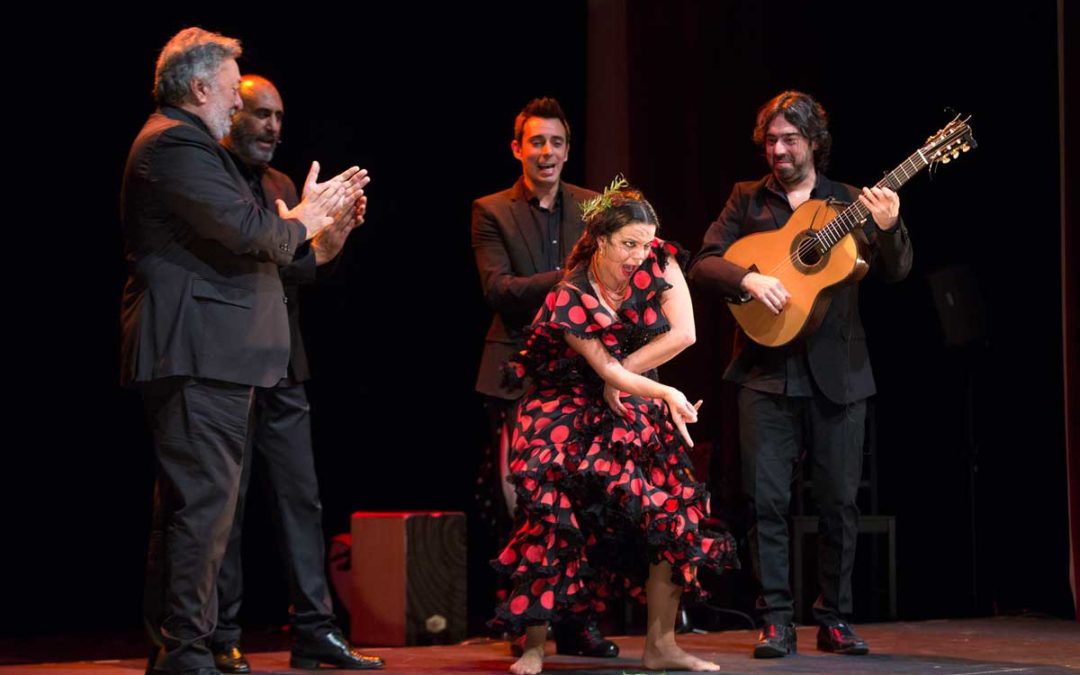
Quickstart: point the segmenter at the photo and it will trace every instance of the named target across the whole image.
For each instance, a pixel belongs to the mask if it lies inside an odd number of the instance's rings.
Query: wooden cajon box
[[[350,637],[354,644],[392,646],[457,643],[466,638],[466,517],[459,512],[411,511],[407,512],[355,512],[351,520],[351,551],[352,595]]]

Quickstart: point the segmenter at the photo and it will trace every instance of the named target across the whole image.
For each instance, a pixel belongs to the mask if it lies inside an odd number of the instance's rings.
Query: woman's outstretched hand
[[[687,429],[687,424],[698,422],[698,412],[704,400],[699,400],[695,404],[691,404],[682,392],[670,387],[668,394],[663,398],[668,405],[673,423],[681,434],[688,446],[692,448],[694,444]]]

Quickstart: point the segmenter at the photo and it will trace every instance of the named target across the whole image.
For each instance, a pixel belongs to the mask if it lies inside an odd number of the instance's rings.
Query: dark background
[[[26,106],[14,106],[12,167],[29,189],[10,205],[15,294],[6,471],[2,469],[0,638],[137,629],[152,480],[151,453],[137,397],[117,386],[118,300],[125,273],[116,211],[126,150],[151,109],[152,65],[161,46],[180,28],[196,24],[244,40],[241,68],[275,80],[286,102],[284,139],[274,164],[300,181],[311,159],[320,159],[328,175],[354,163],[372,171],[368,223],[351,237],[338,275],[304,297],[304,321],[315,378],[309,386],[327,534],[345,532],[353,510],[473,509],[473,486],[485,433],[480,401],[471,389],[488,316],[472,261],[468,231],[470,200],[511,185],[521,170],[508,151],[514,114],[534,95],[559,97],[573,125],[573,150],[563,177],[581,185],[586,174],[586,59],[589,30],[584,3],[435,9],[418,4],[309,8],[320,16],[156,7],[147,15],[66,14],[50,26],[42,43],[64,66],[40,72]],[[906,3],[870,17],[863,6],[745,2],[629,2],[626,52],[609,55],[628,64],[629,178],[654,200],[665,234],[695,250],[736,180],[757,178],[766,170],[750,138],[756,107],[784,88],[807,90],[829,110],[835,142],[830,177],[859,185],[876,182],[951,118],[945,107],[969,114],[980,147],[931,177],[919,175],[902,191],[902,211],[914,241],[916,266],[904,284],[864,283],[862,304],[880,394],[875,399],[880,512],[897,515],[901,617],[911,619],[1022,612],[1070,615],[1062,392],[1056,4],[1043,0],[989,10],[981,3]],[[730,352],[731,325],[725,309],[698,302],[699,342],[664,371],[664,379],[707,401],[695,438],[713,442],[716,502],[725,504],[734,428],[734,398],[717,380]],[[264,627],[284,622],[287,599],[263,505],[258,499],[248,515],[246,623]],[[964,347],[946,346],[928,275],[959,266],[966,297],[950,320],[985,319],[982,338]],[[470,612],[476,625],[490,609],[484,590],[474,586]],[[718,595],[737,603],[736,577]]]

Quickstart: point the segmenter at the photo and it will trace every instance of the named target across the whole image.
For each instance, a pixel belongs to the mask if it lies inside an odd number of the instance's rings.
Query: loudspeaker
[[[456,643],[466,638],[466,520],[463,512],[400,512],[386,513],[356,512],[351,519],[351,566],[352,588],[350,635],[353,644],[395,646]]]
[[[974,272],[967,266],[957,265],[941,269],[928,275],[927,279],[931,289],[946,344],[953,346],[962,346],[983,338],[986,333],[986,310]]]

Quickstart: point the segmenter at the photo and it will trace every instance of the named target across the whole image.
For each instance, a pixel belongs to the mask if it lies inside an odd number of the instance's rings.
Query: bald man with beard
[[[237,619],[243,595],[241,552],[242,526],[253,456],[257,455],[269,498],[278,541],[288,577],[293,644],[290,667],[315,669],[322,664],[344,669],[370,669],[383,667],[383,659],[363,655],[351,649],[336,624],[325,572],[322,515],[312,449],[309,406],[304,383],[310,376],[299,324],[299,287],[323,275],[342,249],[350,231],[363,222],[367,199],[361,190],[353,208],[298,250],[291,264],[280,268],[290,333],[290,356],[287,375],[274,386],[256,388],[253,421],[249,439],[249,451],[245,453],[235,517],[217,584],[219,607],[217,627],[211,642],[216,667],[223,673],[248,673],[252,671],[239,645],[241,632]],[[269,165],[280,142],[284,110],[282,99],[272,81],[249,74],[241,79],[240,94],[244,106],[233,115],[230,133],[223,141],[255,196],[268,208],[289,207],[298,201],[296,186],[289,177]],[[365,174],[361,188],[370,180]]]

